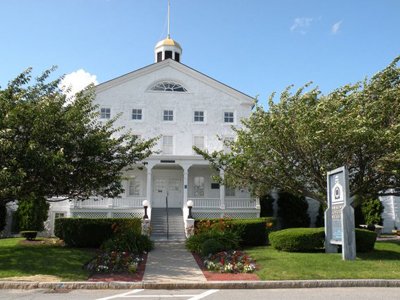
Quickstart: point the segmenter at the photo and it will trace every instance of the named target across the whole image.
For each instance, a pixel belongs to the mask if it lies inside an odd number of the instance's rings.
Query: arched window
[[[171,81],[163,81],[157,83],[153,86],[150,89],[150,90],[155,91],[162,91],[181,92],[187,92],[187,91],[181,84]]]

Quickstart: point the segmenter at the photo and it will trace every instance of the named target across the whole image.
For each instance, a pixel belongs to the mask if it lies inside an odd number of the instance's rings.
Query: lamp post
[[[147,210],[147,209],[149,205],[149,204],[148,200],[144,200],[142,203],[143,207],[144,207],[144,211],[145,211],[143,219],[148,219]]]
[[[187,206],[189,210],[188,219],[193,219],[192,213],[192,209],[193,205],[194,204],[192,200],[188,200],[190,201],[187,201]]]

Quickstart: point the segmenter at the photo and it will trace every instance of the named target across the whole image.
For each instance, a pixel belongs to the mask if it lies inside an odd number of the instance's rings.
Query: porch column
[[[220,185],[220,208],[221,210],[225,210],[225,185],[223,184],[224,176],[224,170],[220,170],[220,176],[222,180],[222,183]]]
[[[149,206],[152,207],[152,199],[151,195],[152,191],[152,169],[154,166],[154,164],[149,162],[146,167],[147,167],[147,174],[146,191],[146,197],[149,203]]]
[[[184,166],[183,169],[183,207],[187,207],[188,195],[188,170],[190,166]]]

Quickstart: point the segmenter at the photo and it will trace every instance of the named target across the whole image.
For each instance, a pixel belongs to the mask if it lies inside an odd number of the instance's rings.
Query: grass
[[[280,280],[335,279],[396,279],[400,278],[400,242],[392,241],[394,242],[376,242],[374,251],[367,253],[358,253],[356,261],[343,261],[340,253],[338,254],[312,253],[297,253],[281,252],[274,249],[270,246],[264,247],[256,247],[245,250],[256,261],[261,269],[255,273],[263,280]]]
[[[0,278],[19,276],[28,276],[40,274],[43,275],[51,275],[60,277],[63,281],[86,280],[88,277],[88,272],[81,267],[94,256],[93,250],[69,248],[58,245],[34,243],[28,245],[19,243],[24,240],[20,238],[9,238],[7,239],[0,239]]]

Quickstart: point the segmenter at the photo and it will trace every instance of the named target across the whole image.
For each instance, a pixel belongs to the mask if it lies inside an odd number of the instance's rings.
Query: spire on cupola
[[[168,1],[168,19],[167,38],[157,43],[155,47],[155,62],[159,62],[164,60],[167,59],[172,59],[178,62],[180,62],[182,54],[182,49],[180,45],[174,40],[170,38],[170,1]]]

